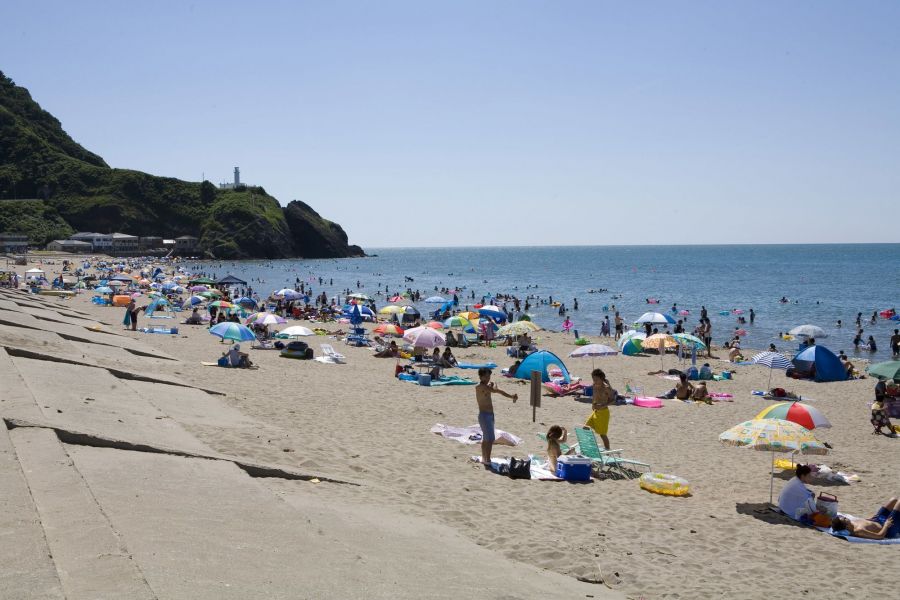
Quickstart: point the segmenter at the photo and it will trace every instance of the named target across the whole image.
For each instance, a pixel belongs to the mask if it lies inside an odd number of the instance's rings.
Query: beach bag
[[[821,492],[816,500],[817,514],[824,514],[830,519],[832,519],[838,515],[838,499],[834,495]]]
[[[530,468],[530,459],[518,459],[512,456],[509,461],[509,469],[508,476],[512,479],[531,479]]]

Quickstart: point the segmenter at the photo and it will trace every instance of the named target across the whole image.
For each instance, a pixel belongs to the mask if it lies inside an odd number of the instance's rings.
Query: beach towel
[[[474,363],[458,362],[456,366],[457,368],[466,369],[474,369],[485,368],[492,369],[497,368],[497,364],[491,362],[479,364]]]
[[[481,443],[482,439],[482,431],[479,425],[475,425],[467,427],[454,427],[441,424],[437,424],[431,428],[431,432],[456,441],[463,444],[472,445]],[[516,446],[520,444],[522,439],[510,433],[495,428],[495,445]]]
[[[530,454],[531,466],[531,481],[564,481],[549,470],[549,462],[542,460]],[[509,464],[509,458],[497,458],[491,460],[490,469],[499,475],[501,465],[505,466]],[[472,462],[482,463],[482,456],[471,456]]]
[[[432,387],[437,386],[460,385],[474,385],[477,383],[470,379],[457,376],[443,376],[437,379],[432,379],[429,385]],[[418,384],[418,376],[405,374],[399,374],[398,379],[412,383]]]

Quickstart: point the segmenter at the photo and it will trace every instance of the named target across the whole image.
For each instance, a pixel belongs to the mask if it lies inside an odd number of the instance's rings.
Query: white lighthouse
[[[240,172],[239,167],[235,166],[234,169],[234,187],[236,188],[240,186]]]

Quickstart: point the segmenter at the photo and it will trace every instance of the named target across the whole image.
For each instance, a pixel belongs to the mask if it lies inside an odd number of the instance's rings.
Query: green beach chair
[[[621,457],[622,449],[610,450],[601,450],[597,442],[594,431],[588,427],[579,426],[574,429],[578,442],[578,453],[591,459],[598,472],[629,479],[640,476],[642,468],[650,471],[650,464]]]

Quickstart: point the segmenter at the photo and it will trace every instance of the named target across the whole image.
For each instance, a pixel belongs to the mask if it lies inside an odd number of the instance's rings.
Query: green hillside
[[[361,256],[363,250],[349,244],[341,226],[324,219],[305,204],[293,202],[284,208],[261,187],[246,187],[236,190],[220,190],[208,182],[197,183],[156,176],[138,171],[110,168],[103,159],[80,146],[63,130],[60,122],[36,103],[25,88],[19,87],[0,71],[0,231],[27,232],[32,243],[39,244],[79,231],[120,232],[168,237],[191,235],[199,238],[202,252],[211,257],[231,259],[308,257],[315,258]],[[39,199],[25,202],[5,200],[14,197]]]

